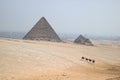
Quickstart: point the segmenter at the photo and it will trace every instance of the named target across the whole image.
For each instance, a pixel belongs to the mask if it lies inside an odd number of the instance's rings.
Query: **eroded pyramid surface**
[[[23,39],[37,40],[41,40],[50,41],[60,42],[61,40],[57,34],[56,33],[48,22],[43,16],[34,26],[24,37]]]

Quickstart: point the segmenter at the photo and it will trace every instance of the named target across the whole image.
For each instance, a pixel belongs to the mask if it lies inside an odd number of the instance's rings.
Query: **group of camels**
[[[85,61],[95,63],[95,60],[84,57],[81,57],[82,60],[87,60]]]

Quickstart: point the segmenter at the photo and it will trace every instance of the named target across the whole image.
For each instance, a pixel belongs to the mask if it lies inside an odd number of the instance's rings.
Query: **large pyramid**
[[[36,40],[40,40],[51,41],[60,42],[61,40],[53,29],[44,17],[42,17],[34,26],[24,37],[23,39]]]
[[[85,36],[80,35],[77,39],[75,39],[74,43],[80,44],[84,45],[93,46],[92,42],[87,38],[83,37]]]

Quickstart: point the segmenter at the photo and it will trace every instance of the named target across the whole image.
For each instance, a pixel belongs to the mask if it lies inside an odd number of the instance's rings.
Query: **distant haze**
[[[82,34],[97,35],[116,36],[120,36],[120,0],[0,0],[0,32],[23,32],[27,33],[36,23],[43,15],[46,18],[53,28],[57,33],[72,34],[70,33],[77,34]]]

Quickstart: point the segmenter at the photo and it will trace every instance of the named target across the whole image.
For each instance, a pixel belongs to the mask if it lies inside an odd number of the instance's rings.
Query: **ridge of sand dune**
[[[119,80],[120,74],[120,47],[118,46],[113,46],[97,45],[100,44],[100,41],[95,41],[95,46],[92,47],[90,46],[79,45],[71,43],[60,43],[54,42],[40,41],[22,40],[18,39],[0,38],[0,80],[116,80],[118,79]],[[82,56],[84,56],[91,59],[95,59],[96,61],[94,64],[92,63],[87,62],[81,59]],[[114,43],[109,41],[107,41],[112,44]]]

